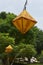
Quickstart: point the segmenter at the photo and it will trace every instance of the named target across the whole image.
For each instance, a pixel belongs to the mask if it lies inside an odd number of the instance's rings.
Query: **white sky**
[[[37,20],[37,24],[36,24],[38,28],[42,29],[43,31],[43,0],[28,0],[27,6],[27,10],[32,16],[33,17]],[[3,11],[10,12],[18,15],[23,9],[24,8],[24,4],[26,0],[0,0],[0,12]]]

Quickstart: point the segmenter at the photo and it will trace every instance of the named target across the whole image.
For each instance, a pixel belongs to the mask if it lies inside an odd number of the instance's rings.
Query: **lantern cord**
[[[26,1],[24,5],[24,9],[22,10],[26,10],[27,0]]]

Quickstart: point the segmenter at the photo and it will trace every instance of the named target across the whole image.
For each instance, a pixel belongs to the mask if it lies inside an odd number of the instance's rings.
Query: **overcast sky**
[[[37,24],[36,24],[38,28],[42,29],[43,31],[43,0],[28,0],[27,6],[27,10],[32,16],[33,17],[34,17],[37,22]],[[0,0],[0,12],[4,11],[13,13],[17,15],[23,10],[24,6],[24,4],[26,0]]]

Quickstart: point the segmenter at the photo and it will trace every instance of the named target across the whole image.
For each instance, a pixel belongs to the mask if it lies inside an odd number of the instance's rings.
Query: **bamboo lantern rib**
[[[13,20],[13,24],[17,27],[17,29],[23,33],[23,34],[27,32],[27,31],[31,29],[31,27],[32,27],[38,22],[25,10],[22,11],[24,12],[20,12],[22,13]]]

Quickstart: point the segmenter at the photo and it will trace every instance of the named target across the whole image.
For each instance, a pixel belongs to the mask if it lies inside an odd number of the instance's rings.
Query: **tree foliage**
[[[39,30],[36,40],[36,49],[39,55],[39,52],[40,54],[42,49],[43,51],[43,31],[41,30]]]
[[[36,53],[34,46],[33,45],[25,44],[21,44],[19,45],[20,51],[19,52],[19,56],[24,57],[26,57],[30,59],[33,55],[34,57]]]
[[[6,17],[6,12],[1,12],[0,14],[0,18],[5,19]]]
[[[43,49],[43,31],[39,29],[39,28],[35,26],[32,28],[30,29],[32,30],[30,30],[25,34],[20,33],[16,27],[14,26],[12,22],[15,17],[16,19],[16,15],[12,13],[1,12],[0,15],[0,55],[2,52],[2,55],[4,55],[3,52],[5,51],[5,47],[9,45],[9,44],[12,45],[13,49],[12,54],[11,52],[9,56],[13,57],[11,56],[16,57],[14,56],[18,57],[22,57],[20,56],[24,57],[27,56],[25,57],[32,58],[30,57],[35,56],[37,50],[37,54],[40,54]]]
[[[16,44],[14,43],[14,39],[8,36],[8,34],[6,34],[0,33],[0,53],[1,53],[5,52],[5,48],[9,45],[10,45],[14,44],[12,45]]]

